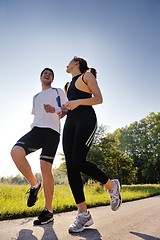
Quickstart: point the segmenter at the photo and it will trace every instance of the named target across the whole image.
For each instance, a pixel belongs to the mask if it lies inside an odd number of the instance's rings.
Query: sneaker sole
[[[89,221],[85,223],[84,227],[88,227],[92,225],[93,225],[93,219],[90,219]]]
[[[47,221],[43,222],[42,222],[38,219],[33,222],[33,224],[34,226],[43,225],[54,221],[54,217],[53,217]]]
[[[68,229],[70,230],[68,230],[70,234],[71,233],[76,233],[81,232],[86,228],[84,227],[88,227],[92,225],[93,225],[94,221],[93,223],[93,219],[90,219],[89,221],[85,223],[83,227],[77,230]]]

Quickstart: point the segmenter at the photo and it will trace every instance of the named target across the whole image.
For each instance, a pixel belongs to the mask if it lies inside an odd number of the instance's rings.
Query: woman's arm
[[[70,110],[72,110],[79,106],[80,105],[89,106],[99,104],[101,104],[103,101],[102,95],[100,90],[96,79],[91,72],[86,72],[84,76],[84,80],[87,85],[87,86],[89,90],[93,96],[93,97],[85,99],[81,99],[69,101],[66,103],[66,107]]]

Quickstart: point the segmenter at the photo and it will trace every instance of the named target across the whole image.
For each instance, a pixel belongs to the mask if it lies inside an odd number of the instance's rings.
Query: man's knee
[[[52,172],[52,164],[49,162],[45,161],[41,159],[40,161],[40,165],[42,173],[43,175],[43,173]]]
[[[13,160],[17,158],[24,157],[26,155],[25,152],[25,151],[22,147],[18,146],[13,146],[13,148],[12,148],[10,153]]]

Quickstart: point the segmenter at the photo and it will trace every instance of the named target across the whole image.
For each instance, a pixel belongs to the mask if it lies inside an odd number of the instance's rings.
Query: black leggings
[[[108,181],[108,176],[94,164],[92,162],[86,161],[86,157],[92,142],[96,129],[97,125],[97,121],[95,113],[92,107],[81,106],[76,109],[68,112],[67,118],[64,126],[63,135],[63,148],[65,156],[66,161],[68,178],[71,189],[77,205],[78,204],[85,201],[85,198],[83,188],[83,184],[80,172],[86,174],[92,178],[104,184]]]

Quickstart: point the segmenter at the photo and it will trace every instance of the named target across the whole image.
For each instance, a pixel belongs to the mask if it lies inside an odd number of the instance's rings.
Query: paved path
[[[122,204],[121,208],[115,212],[111,211],[109,206],[99,207],[90,209],[90,211],[94,220],[94,225],[80,233],[74,234],[69,234],[67,230],[68,230],[68,226],[75,219],[76,213],[75,211],[64,213],[54,215],[55,221],[54,225],[49,224],[42,226],[32,226],[32,223],[35,218],[18,219],[19,220],[1,221],[0,224],[0,240],[142,240],[140,239],[149,240],[160,240],[160,196],[155,197],[149,198],[142,200],[135,201]]]

